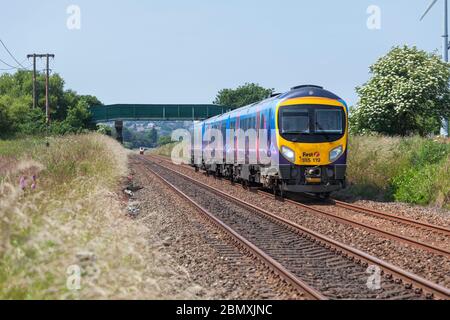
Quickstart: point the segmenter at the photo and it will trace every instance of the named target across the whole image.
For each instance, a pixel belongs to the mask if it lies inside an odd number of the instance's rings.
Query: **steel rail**
[[[382,268],[387,277],[397,277],[397,281],[401,281],[406,283],[406,285],[413,285],[427,293],[429,297],[437,297],[441,299],[450,299],[450,289],[423,278],[380,259],[372,256],[364,252],[332,239],[325,236],[267,211],[224,192],[216,188],[203,183],[173,169],[159,163],[152,162],[184,178],[189,181],[229,200],[243,207],[250,209],[259,214],[266,216],[271,220],[287,227],[301,234],[305,234],[338,252],[345,253],[344,255],[352,257],[360,262],[364,261],[367,265],[374,264]]]
[[[219,219],[210,212],[198,204],[182,191],[155,171],[150,168],[148,168],[157,178],[168,186],[184,199],[199,212],[202,214],[217,227],[227,233],[239,247],[243,248],[247,252],[256,257],[267,266],[274,271],[284,280],[300,292],[304,293],[309,298],[315,300],[327,300],[327,298],[304,282],[289,271],[278,262],[273,259],[263,251],[246,239],[240,235]]]
[[[434,246],[435,245],[430,244],[388,231],[360,222],[355,221],[351,219],[340,216],[337,214],[318,209],[311,206],[307,205],[291,200],[287,200],[287,201],[305,209],[327,216],[339,221],[343,223],[362,228],[379,234],[390,239],[403,242],[411,245],[418,248],[441,255],[445,256],[450,257],[450,250]]]
[[[377,216],[385,219],[392,220],[403,223],[407,224],[413,227],[426,229],[433,232],[441,233],[445,235],[450,236],[450,229],[432,224],[404,217],[394,215],[394,214],[384,212],[363,207],[333,199],[333,203],[337,206],[356,211],[366,214]]]
[[[345,224],[365,229],[372,232],[376,233],[393,240],[402,242],[433,253],[445,256],[450,257],[450,250],[438,247],[434,245],[419,241],[412,238],[381,229],[364,223],[355,221],[349,218],[346,218],[336,214],[315,208],[311,206],[289,199],[282,199],[284,201],[314,212],[331,218]],[[435,232],[442,233],[450,235],[450,230],[446,229],[442,227],[415,221],[407,218],[398,217],[398,221],[405,223],[417,228],[426,227]],[[335,206],[346,208],[351,210],[374,215],[377,215],[387,219],[391,218],[396,218],[396,216],[389,214],[385,214],[377,211],[340,202]],[[258,193],[266,197],[271,197],[273,196],[266,192],[260,192],[257,190]],[[152,157],[164,162],[168,163],[168,160],[152,156]]]

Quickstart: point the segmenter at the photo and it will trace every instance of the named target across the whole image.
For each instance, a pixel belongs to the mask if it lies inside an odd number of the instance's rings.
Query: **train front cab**
[[[277,109],[276,115],[277,131],[277,143],[279,151],[279,166],[278,171],[283,191],[311,193],[326,196],[345,187],[346,180],[348,134],[348,109],[343,101],[325,98],[308,97],[306,98],[296,98],[281,102]]]

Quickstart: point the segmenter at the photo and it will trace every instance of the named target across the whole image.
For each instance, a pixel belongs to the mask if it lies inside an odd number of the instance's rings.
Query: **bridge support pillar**
[[[116,140],[122,144],[123,144],[123,121],[115,121],[115,129],[117,134],[116,139]]]

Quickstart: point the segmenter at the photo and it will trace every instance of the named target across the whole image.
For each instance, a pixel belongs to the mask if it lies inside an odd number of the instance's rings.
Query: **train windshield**
[[[279,123],[280,134],[287,140],[295,142],[329,142],[339,140],[345,134],[346,120],[344,109],[341,107],[321,105],[300,105],[296,106],[285,106],[280,108]]]
[[[282,129],[282,133],[288,134],[305,133],[310,133],[310,124],[309,113],[307,109],[298,109],[300,108],[291,109],[287,108],[282,111],[283,125]]]
[[[338,109],[337,110],[331,109],[319,109],[315,111],[315,132],[320,133],[335,133],[340,134],[343,132],[342,119],[342,111]]]

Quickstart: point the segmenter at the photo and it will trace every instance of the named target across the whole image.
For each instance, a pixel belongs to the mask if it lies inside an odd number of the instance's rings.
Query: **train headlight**
[[[281,152],[285,158],[286,157],[289,161],[294,162],[295,162],[295,152],[291,149],[285,146],[282,146],[281,151]]]
[[[338,159],[343,153],[343,147],[342,145],[336,148],[331,151],[329,157],[330,157],[330,161],[334,161]]]

